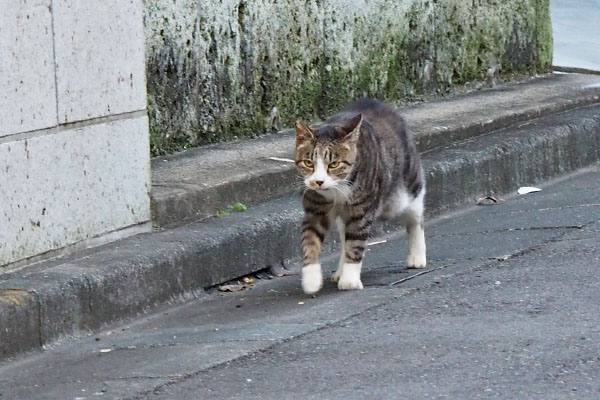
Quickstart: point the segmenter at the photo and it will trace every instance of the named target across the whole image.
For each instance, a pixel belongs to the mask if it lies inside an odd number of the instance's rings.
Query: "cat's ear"
[[[307,141],[311,141],[315,139],[314,133],[312,131],[307,125],[302,122],[303,121],[298,120],[295,124],[296,136],[296,144],[297,146]]]
[[[362,114],[358,114],[346,122],[341,128],[345,135],[342,139],[342,142],[347,143],[356,143],[360,135],[360,129],[363,121]]]

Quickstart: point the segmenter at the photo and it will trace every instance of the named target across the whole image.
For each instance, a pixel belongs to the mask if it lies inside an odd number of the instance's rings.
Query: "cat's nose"
[[[319,187],[323,185],[322,184],[325,182],[320,180],[319,181],[315,181],[315,182]]]

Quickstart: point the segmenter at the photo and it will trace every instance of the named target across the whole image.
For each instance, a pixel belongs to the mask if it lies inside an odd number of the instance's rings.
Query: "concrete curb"
[[[152,213],[155,226],[174,226],[213,214],[230,204],[237,202],[255,204],[278,195],[285,194],[298,187],[299,181],[293,165],[269,160],[268,157],[293,158],[294,138],[290,130],[281,133],[243,142],[222,144],[189,150],[181,154],[153,159],[152,169]],[[420,151],[425,152],[512,125],[560,112],[595,103],[600,102],[600,78],[596,76],[572,74],[555,74],[541,77],[489,90],[478,91],[459,96],[403,107],[401,111],[415,137]]]
[[[44,346],[61,337],[99,329],[107,324],[133,316],[159,304],[197,293],[203,289],[296,257],[298,253],[298,227],[302,215],[297,196],[288,196],[263,203],[244,212],[185,225],[175,229],[143,234],[104,246],[79,256],[73,256],[38,265],[31,269],[5,274],[0,284],[0,359]],[[589,165],[600,160],[600,105],[594,105],[550,116],[522,125],[454,144],[444,149],[428,152],[424,157],[428,180],[429,194],[427,200],[428,214],[438,214],[466,201],[492,193],[502,193]]]

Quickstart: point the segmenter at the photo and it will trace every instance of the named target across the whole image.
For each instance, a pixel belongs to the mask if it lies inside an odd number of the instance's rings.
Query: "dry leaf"
[[[221,292],[237,292],[246,289],[246,286],[238,283],[239,284],[228,284],[219,286],[218,289]]]
[[[243,277],[242,279],[244,283],[249,284],[254,284],[254,279],[251,277]]]
[[[530,193],[537,192],[541,191],[542,189],[534,187],[520,187],[517,192],[517,193],[521,195]]]

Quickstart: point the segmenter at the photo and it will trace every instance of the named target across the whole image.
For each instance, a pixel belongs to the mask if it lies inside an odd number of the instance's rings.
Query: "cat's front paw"
[[[310,264],[302,267],[302,278],[301,285],[304,293],[309,294],[313,294],[319,291],[322,287],[323,283],[323,279],[322,272],[320,264]]]
[[[363,289],[363,285],[361,281],[360,276],[361,264],[344,264],[338,283],[338,290],[357,290]]]
[[[420,269],[425,267],[426,265],[426,256],[424,255],[418,255],[410,254],[407,259],[407,267],[411,269]]]

